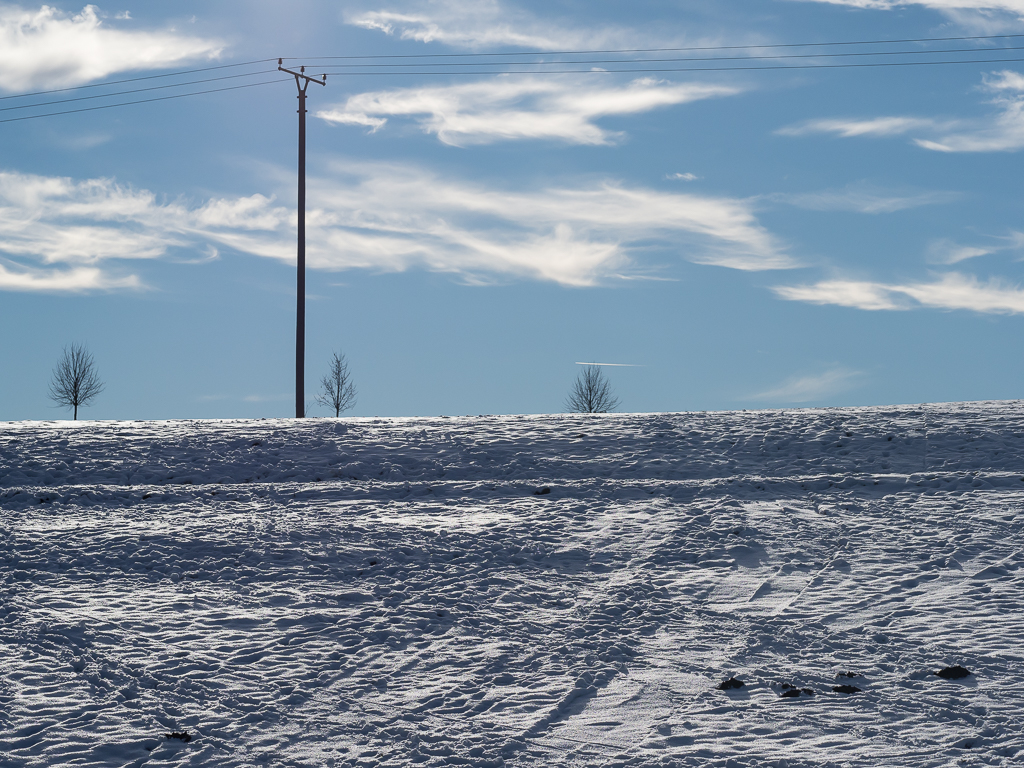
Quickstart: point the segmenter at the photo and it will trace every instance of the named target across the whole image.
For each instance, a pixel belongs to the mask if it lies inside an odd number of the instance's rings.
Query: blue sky
[[[0,96],[0,119],[273,79],[275,62],[29,97],[22,94],[279,57],[329,75],[327,87],[311,87],[308,138],[307,398],[312,401],[333,349],[346,353],[360,394],[353,416],[558,412],[581,361],[604,362],[624,411],[674,411],[1018,398],[1024,391],[1024,172],[1024,60],[1024,37],[829,47],[720,49],[749,46],[1024,34],[1024,0],[782,0],[778,2],[396,2],[245,2],[0,5]],[[87,343],[107,386],[85,418],[270,417],[293,412],[296,105],[294,81],[0,125],[0,420],[63,418],[46,398],[46,384],[64,344]],[[330,57],[532,52],[557,61],[552,51],[693,48],[705,51],[586,55],[570,74],[443,74],[484,59],[436,58],[424,74],[341,74]],[[607,59],[728,56],[739,67],[825,62],[984,59],[983,63],[930,66],[614,73],[593,69],[679,69],[692,63],[608,64]],[[24,105],[228,75],[235,80],[23,109]],[[766,60],[759,55],[909,51],[899,56]]]

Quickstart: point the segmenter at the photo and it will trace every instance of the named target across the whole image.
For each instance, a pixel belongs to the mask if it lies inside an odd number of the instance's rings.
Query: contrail
[[[576,365],[598,366],[619,367],[643,367],[645,366],[634,364],[609,363],[601,362],[582,362],[576,361]]]

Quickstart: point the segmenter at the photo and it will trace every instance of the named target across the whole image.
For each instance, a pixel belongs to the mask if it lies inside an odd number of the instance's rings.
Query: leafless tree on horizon
[[[619,399],[612,394],[610,383],[598,366],[587,365],[577,377],[570,392],[565,404],[567,411],[571,413],[604,413],[614,410],[619,404]]]
[[[349,372],[348,363],[344,355],[336,352],[332,356],[329,372],[321,380],[322,392],[316,396],[316,400],[320,405],[335,410],[335,417],[340,416],[341,412],[353,407],[355,403],[356,391]]]
[[[73,408],[74,412],[73,419],[77,420],[78,407],[89,405],[93,399],[103,391],[104,387],[97,374],[93,357],[84,345],[72,343],[69,347],[64,347],[62,358],[54,369],[49,389],[49,397],[59,406]]]

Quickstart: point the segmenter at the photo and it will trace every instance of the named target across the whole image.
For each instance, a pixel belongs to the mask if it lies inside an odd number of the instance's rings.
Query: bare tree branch
[[[351,379],[347,361],[344,355],[334,352],[332,358],[329,371],[321,380],[322,392],[316,396],[317,403],[325,407],[334,409],[336,418],[341,412],[355,406],[356,390]]]
[[[612,394],[610,383],[598,366],[586,366],[578,376],[566,400],[565,406],[567,411],[573,413],[604,413],[614,410],[619,404],[619,399]]]
[[[96,372],[93,358],[84,345],[74,344],[64,348],[62,358],[54,369],[49,389],[49,396],[57,405],[74,409],[73,419],[77,420],[78,407],[89,405],[93,399],[103,391],[104,387]]]

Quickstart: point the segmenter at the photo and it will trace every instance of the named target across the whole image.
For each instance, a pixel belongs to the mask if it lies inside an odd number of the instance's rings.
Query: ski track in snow
[[[1024,761],[1024,534],[1024,403],[1017,401],[899,407],[640,415],[133,422],[21,422],[0,424],[0,767],[48,766],[1011,766]],[[961,663],[974,675],[950,682],[931,673]],[[817,695],[781,699],[782,683],[813,689]],[[734,674],[747,684],[737,691],[715,689]],[[862,688],[861,694],[832,693],[839,682]],[[171,731],[188,731],[192,742],[164,738]]]

